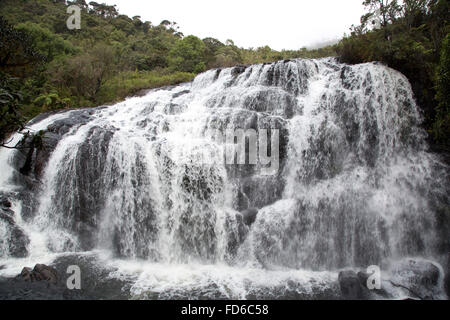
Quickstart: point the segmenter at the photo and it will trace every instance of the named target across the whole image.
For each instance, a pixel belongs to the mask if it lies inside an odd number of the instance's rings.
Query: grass
[[[184,82],[188,82],[194,79],[195,74],[191,73],[179,72],[168,74],[163,71],[126,71],[128,72],[123,72],[106,81],[102,86],[97,96],[99,104],[104,104],[117,102],[122,100],[128,96],[132,95],[143,89],[150,89],[179,84]]]

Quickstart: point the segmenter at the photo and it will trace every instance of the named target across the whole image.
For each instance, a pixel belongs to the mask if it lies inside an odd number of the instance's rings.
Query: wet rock
[[[17,258],[22,258],[28,256],[28,249],[29,239],[22,229],[18,226],[16,224],[14,216],[15,216],[15,212],[8,208],[2,206],[0,209],[0,224],[2,224],[2,231],[0,242],[3,242],[7,245],[2,247],[6,252],[2,252],[2,256],[4,253],[5,255]],[[8,199],[4,198],[4,199],[10,206],[11,204]]]
[[[140,90],[132,95],[134,97],[143,97],[150,93],[151,91],[152,93],[152,89],[143,89],[141,90]]]
[[[256,220],[258,212],[258,209],[256,208],[251,208],[242,212],[243,221],[247,226],[251,226]]]
[[[400,264],[396,271],[400,275],[405,275],[412,280],[416,280],[416,282],[422,285],[427,286],[434,286],[438,285],[438,281],[441,274],[440,269],[434,263],[430,261],[409,259],[404,262]]]
[[[35,158],[34,171],[36,178],[40,179],[43,175],[46,166],[51,154],[56,147],[61,137],[54,133],[50,132],[46,132],[44,135],[45,148],[37,150]]]
[[[445,273],[444,284],[444,288],[447,295],[447,298],[450,299],[450,254],[448,254],[448,259]]]
[[[28,237],[21,228],[17,227],[12,228],[11,233],[11,238],[9,244],[9,252],[12,257],[22,258],[28,256],[28,248],[27,248],[30,242],[29,238]]]
[[[223,70],[219,68],[218,70],[217,68],[215,75],[214,80],[217,80],[219,78],[220,74],[222,71]]]
[[[280,198],[283,191],[283,187],[284,185],[282,179],[277,176],[255,176],[247,178],[243,178],[239,174],[239,172],[231,172],[230,177],[236,177],[235,181],[239,188],[237,196],[236,208],[235,209],[241,212],[250,208],[261,208],[273,204]]]
[[[241,74],[246,70],[248,66],[244,65],[238,65],[234,67],[231,72],[232,76],[236,77],[237,76],[240,74]]]
[[[36,265],[33,269],[26,267],[24,268],[19,276],[22,280],[30,282],[41,281],[47,281],[51,283],[56,284],[58,281],[58,276],[57,271],[53,268],[43,264],[36,264]]]
[[[22,218],[26,222],[30,222],[30,221],[34,216],[34,211],[38,204],[38,200],[36,196],[37,192],[36,192],[32,190],[36,190],[32,186],[30,190],[21,190],[17,193],[15,195],[16,199],[21,202],[21,211],[20,213]]]
[[[228,237],[227,242],[227,250],[230,254],[230,257],[234,258],[236,255],[240,246],[245,240],[248,234],[249,230],[248,226],[246,226],[243,220],[243,216],[240,214],[236,214],[234,221],[231,217],[227,217],[225,227],[226,228]],[[237,223],[237,228],[234,227]]]
[[[443,292],[443,288],[441,288],[440,284],[443,278],[441,270],[437,263],[425,260],[405,259],[393,267],[391,271],[392,275],[390,281],[395,287],[404,289],[408,295],[410,295],[415,298],[426,300],[431,299],[438,299],[442,298]]]
[[[372,275],[364,271],[359,271],[357,274],[359,280],[362,287],[365,299],[378,298],[385,299],[389,299],[393,298],[390,295],[383,286],[382,281],[381,284],[380,282],[381,286],[380,288],[369,289],[368,284],[369,277]]]
[[[172,98],[174,98],[174,99],[186,94],[190,93],[190,90],[185,90],[178,92],[174,94],[173,94]]]
[[[63,292],[60,288],[46,281],[39,281],[31,282],[16,278],[13,279],[3,278],[0,277],[0,300],[64,300]]]
[[[168,115],[175,115],[179,114],[183,112],[187,109],[187,106],[174,103],[171,103],[164,107],[164,113]]]
[[[355,74],[351,66],[346,66],[342,68],[340,76],[342,83],[342,84],[344,88],[349,90],[355,87],[356,86],[358,86],[358,83],[355,78]]]
[[[12,205],[8,198],[7,198],[4,196],[0,195],[0,206],[3,208],[11,208]]]
[[[338,280],[343,298],[347,300],[357,300],[364,299],[364,289],[356,272],[349,270],[339,272]]]
[[[105,300],[123,300],[130,298],[129,291],[131,284],[124,280],[114,279],[109,276],[114,269],[106,267],[99,263],[95,256],[75,255],[67,255],[58,258],[49,266],[37,266],[33,269],[29,268],[24,268],[23,273],[13,278],[4,278],[0,277],[0,300]],[[74,265],[79,267],[81,271],[81,290],[69,290],[66,282],[70,274],[67,273],[68,267]],[[36,271],[41,280],[30,280],[36,275]]]
[[[367,282],[369,278],[371,275],[366,272],[361,271],[357,273],[357,276],[359,280],[361,285],[363,286],[367,285]]]
[[[97,228],[98,216],[102,209],[105,199],[105,195],[102,191],[102,181],[98,179],[102,173],[104,164],[108,153],[109,145],[114,133],[106,128],[92,127],[89,131],[86,137],[86,143],[80,146],[77,152],[72,172],[58,181],[58,187],[56,195],[59,208],[71,215],[66,227],[71,229],[75,233],[79,235],[80,244],[83,249],[88,250],[94,248]],[[74,185],[78,186],[75,190],[71,187]],[[70,201],[67,197],[73,197]]]
[[[0,221],[2,221],[10,225],[14,225],[14,213],[12,210],[8,209],[2,209],[4,208],[0,209]]]
[[[447,296],[450,300],[450,273],[448,270],[447,273],[445,277],[444,282],[445,291],[447,295]]]
[[[36,188],[37,181],[39,181],[47,164],[48,160],[58,144],[65,134],[67,134],[73,127],[85,124],[92,119],[91,113],[93,109],[87,109],[85,110],[81,110],[73,111],[69,117],[58,120],[49,125],[48,127],[43,133],[42,139],[43,147],[37,148],[31,142],[31,137],[24,141],[25,148],[19,150],[15,153],[13,162],[16,170],[22,174],[14,180],[28,189]],[[44,115],[47,117],[53,113],[51,113]],[[34,118],[30,124],[36,121]]]
[[[273,114],[281,114],[284,118],[291,119],[294,115],[297,108],[296,96],[284,91],[280,91],[276,89],[267,89],[248,94],[246,97],[243,97],[243,106],[247,109],[252,111],[261,112],[265,112]]]

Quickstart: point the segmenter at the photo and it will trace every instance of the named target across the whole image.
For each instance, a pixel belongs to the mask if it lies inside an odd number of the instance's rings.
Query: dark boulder
[[[35,264],[37,265],[33,269],[25,267],[19,276],[22,280],[30,282],[41,281],[47,281],[55,285],[58,281],[58,276],[57,272],[54,268],[47,266],[43,264]]]
[[[45,168],[52,153],[56,147],[61,138],[61,136],[55,133],[48,131],[50,132],[45,132],[44,137],[43,135],[44,148],[36,149],[34,157],[34,167],[32,173],[34,173],[34,177],[37,179],[41,179],[44,173]]]
[[[9,244],[9,252],[12,257],[20,258],[27,257],[29,253],[27,248],[30,242],[29,238],[28,237],[21,228],[17,227],[12,228],[11,233],[11,238]]]
[[[1,201],[0,210],[0,224],[3,224],[4,226],[5,233],[1,235],[2,239],[8,246],[4,249],[8,252],[2,252],[2,255],[5,255],[17,258],[22,258],[28,256],[28,251],[27,247],[29,243],[29,239],[21,228],[16,224],[14,216],[15,216],[15,212],[10,209],[11,203],[6,197],[2,197],[0,203]]]
[[[256,208],[250,208],[248,209],[243,211],[241,214],[242,215],[244,224],[248,226],[251,226],[256,220],[258,212],[258,209]]]
[[[187,109],[187,105],[178,104],[174,103],[170,103],[164,107],[164,113],[168,115],[175,115],[179,114],[183,112]]]
[[[363,286],[367,286],[367,282],[369,278],[371,275],[369,273],[362,271],[361,271],[357,273],[357,276],[359,280],[361,285]]]
[[[0,208],[0,221],[2,221],[7,224],[11,226],[12,225],[14,225],[14,211],[13,211],[9,209]]]
[[[433,263],[429,261],[416,260],[412,259],[408,259],[400,264],[396,269],[395,272],[399,275],[407,277],[411,282],[419,284],[428,287],[430,287],[438,285],[439,278],[441,273],[438,267]]]
[[[218,68],[220,69],[217,69],[215,74],[214,81],[216,81],[219,77],[222,71],[222,69]]]
[[[277,176],[259,176],[255,175],[247,178],[243,178],[240,172],[233,171],[229,170],[229,176],[235,178],[234,181],[239,188],[237,198],[236,208],[235,209],[241,212],[250,208],[261,208],[273,204],[281,198],[284,185],[282,179]]]
[[[339,272],[338,280],[343,298],[347,300],[359,300],[364,298],[364,289],[361,284],[360,280],[358,276],[353,270],[349,270]]]
[[[173,94],[172,97],[174,99],[186,94],[190,93],[190,90],[184,90]]]
[[[11,208],[12,205],[8,198],[7,198],[4,196],[0,195],[0,206],[3,208]]]
[[[231,72],[234,77],[238,76],[238,75],[243,73],[247,68],[249,66],[242,65],[238,65],[234,67]]]
[[[407,291],[406,293],[413,296],[412,297],[424,300],[431,299],[441,299],[444,293],[443,292],[441,282],[443,280],[443,276],[441,270],[435,262],[425,260],[405,259],[394,266],[391,271],[392,275],[391,282],[395,287],[402,288]]]

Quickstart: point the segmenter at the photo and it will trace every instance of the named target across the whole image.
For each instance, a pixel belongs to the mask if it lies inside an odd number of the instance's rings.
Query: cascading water
[[[407,79],[396,71],[375,63],[352,66],[340,64],[334,59],[281,61],[276,63],[209,71],[198,76],[192,83],[151,91],[143,97],[134,97],[113,106],[65,112],[34,120],[30,125],[32,130],[45,130],[51,147],[33,154],[34,166],[23,175],[23,153],[7,150],[0,150],[1,190],[14,203],[16,214],[14,225],[30,239],[26,243],[29,259],[42,259],[43,255],[70,252],[100,251],[110,253],[105,260],[120,267],[111,276],[135,275],[132,294],[159,293],[158,298],[183,296],[182,292],[197,292],[199,296],[238,298],[259,297],[259,290],[272,291],[273,296],[285,296],[289,290],[308,292],[323,291],[336,276],[336,271],[345,267],[383,266],[390,261],[415,256],[442,261],[443,254],[449,249],[448,219],[444,217],[448,203],[448,176],[446,166],[426,150],[425,135],[420,128],[421,117]],[[232,165],[221,162],[205,163],[200,156],[206,154],[221,154],[227,146],[207,133],[213,130],[233,129],[280,130],[280,168],[275,175],[261,175],[261,165]],[[17,265],[8,248],[8,240],[0,243],[0,265]],[[11,228],[0,220],[1,239],[10,239]],[[245,223],[245,213],[257,212],[255,223]],[[217,293],[210,286],[219,288]]]

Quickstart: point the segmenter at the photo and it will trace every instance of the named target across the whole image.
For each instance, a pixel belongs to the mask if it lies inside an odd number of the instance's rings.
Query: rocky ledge
[[[394,299],[417,300],[439,300],[448,299],[448,282],[449,274],[447,270],[445,277],[443,269],[438,263],[432,261],[415,259],[406,259],[392,265],[388,272],[381,273],[381,288],[370,290],[368,288],[368,283],[370,275],[364,271],[346,270],[340,272],[338,280],[343,299],[352,300],[379,299]]]
[[[124,281],[111,278],[108,275],[112,270],[97,265],[96,258],[92,256],[76,255],[58,257],[50,266],[42,264],[38,264],[31,268],[25,267],[20,274],[13,278],[4,278],[0,277],[0,300],[104,300],[122,300],[131,298],[127,293],[129,284]],[[75,265],[79,266],[81,273],[81,290],[70,290],[67,286],[67,279],[72,275],[67,273],[68,267]]]

